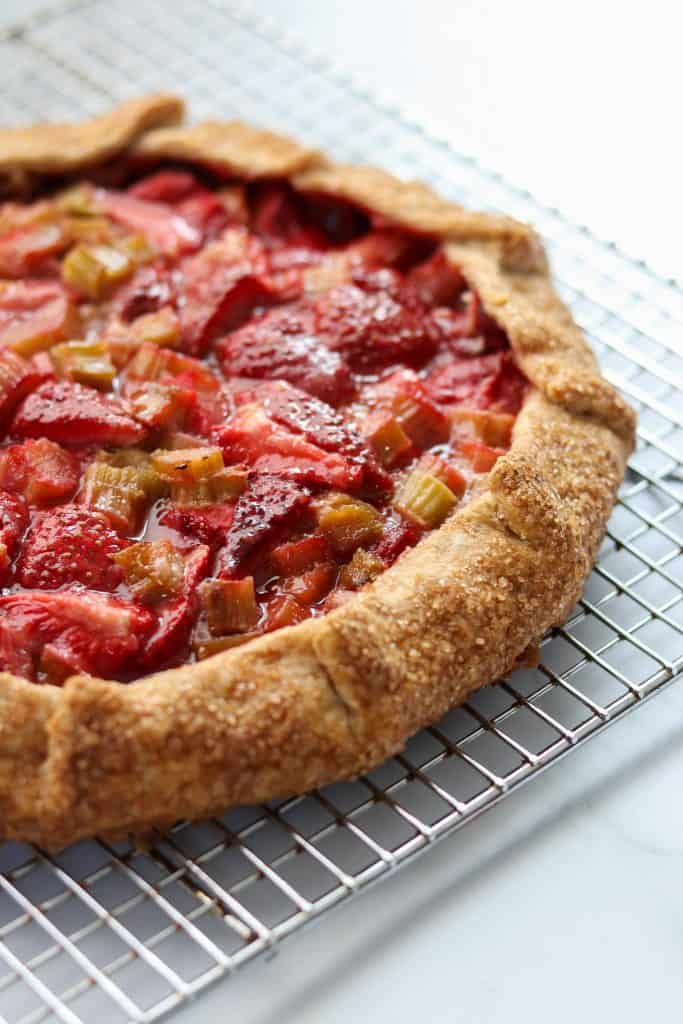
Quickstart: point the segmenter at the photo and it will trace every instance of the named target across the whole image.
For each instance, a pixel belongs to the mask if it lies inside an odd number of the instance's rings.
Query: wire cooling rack
[[[194,116],[238,116],[294,133],[348,160],[375,161],[403,176],[425,178],[443,193],[473,206],[503,210],[536,224],[549,244],[561,289],[600,356],[604,372],[639,410],[639,441],[596,568],[568,621],[543,642],[541,665],[486,688],[364,779],[268,806],[240,809],[200,826],[179,825],[148,849],[92,841],[79,844],[54,858],[27,846],[0,843],[0,1021],[13,1024],[53,1021],[151,1021],[260,953],[276,948],[281,939],[447,835],[671,682],[683,666],[683,291],[566,220],[386,109],[279,39],[249,14],[195,0],[172,6],[160,0],[92,0],[70,4],[5,33],[0,40],[0,123],[84,116],[146,89],[177,87],[188,97]]]

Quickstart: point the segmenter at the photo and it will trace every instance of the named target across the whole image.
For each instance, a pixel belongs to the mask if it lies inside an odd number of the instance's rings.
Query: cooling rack
[[[568,621],[543,641],[541,664],[488,687],[410,742],[404,752],[357,782],[332,786],[305,797],[235,811],[201,825],[180,824],[147,848],[93,841],[79,844],[56,857],[20,844],[0,844],[0,1022],[34,1024],[40,1021],[153,1021],[210,983],[277,945],[283,938],[427,849],[672,682],[683,665],[683,290],[662,278],[451,149],[278,37],[253,15],[226,5],[190,0],[175,6],[159,0],[82,0],[55,8],[0,36],[0,124],[95,114],[119,99],[151,89],[176,87],[189,98],[194,116],[235,116],[291,132],[348,160],[379,162],[399,175],[427,179],[442,193],[472,206],[503,210],[535,224],[548,243],[561,290],[601,358],[603,371],[640,411],[638,443],[596,567]]]

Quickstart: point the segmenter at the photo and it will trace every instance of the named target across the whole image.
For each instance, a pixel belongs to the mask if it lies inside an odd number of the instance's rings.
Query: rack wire
[[[603,371],[639,411],[638,442],[595,569],[568,620],[543,641],[541,664],[484,689],[364,779],[267,806],[242,808],[200,825],[180,824],[145,850],[128,843],[83,842],[53,858],[41,850],[14,843],[0,844],[0,1023],[35,1024],[40,1021],[153,1021],[212,982],[279,944],[282,939],[455,831],[673,681],[683,667],[683,290],[644,267],[439,141],[274,34],[266,24],[239,8],[195,0],[169,6],[161,0],[73,0],[0,36],[0,124],[94,114],[126,96],[181,83],[195,116],[238,116],[295,134],[345,159],[380,163],[400,175],[428,180],[442,193],[472,206],[502,210],[535,223],[550,248],[560,289],[601,357]]]

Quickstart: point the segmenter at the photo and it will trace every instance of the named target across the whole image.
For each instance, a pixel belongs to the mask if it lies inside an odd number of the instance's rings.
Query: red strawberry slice
[[[46,374],[37,367],[34,362],[25,360],[10,349],[0,349],[0,429],[6,424],[15,408],[30,391],[46,379]]]
[[[150,202],[172,204],[184,199],[196,189],[201,187],[198,179],[191,172],[176,170],[162,170],[145,177],[127,189],[127,194],[142,200]]]
[[[183,595],[168,599],[157,606],[158,623],[155,631],[150,638],[141,661],[142,667],[148,670],[160,668],[186,660],[190,634],[198,608],[197,586],[208,573],[211,553],[207,546],[200,546],[190,553],[186,559]]]
[[[10,277],[17,278],[29,275],[44,261],[51,256],[64,250],[68,244],[68,238],[61,224],[53,222],[17,228],[0,237],[0,277]]]
[[[399,362],[417,365],[424,363],[437,349],[438,337],[425,318],[423,306],[412,293],[407,293],[399,298],[386,289],[367,291],[355,284],[343,284],[334,288],[315,303],[313,321],[316,334],[327,342],[334,351],[342,354],[354,368],[365,371]]]
[[[325,238],[322,232],[309,223],[304,211],[302,200],[289,186],[275,183],[261,183],[252,189],[252,206],[251,229],[271,243],[293,243],[304,244],[309,248],[325,245]]]
[[[248,488],[238,500],[227,544],[219,556],[220,575],[227,576],[234,574],[242,560],[256,545],[272,535],[278,529],[288,523],[298,522],[310,502],[310,492],[305,488],[291,481],[265,473],[253,476]]]
[[[518,368],[511,353],[505,352],[503,358],[503,363],[501,371],[493,384],[491,392],[491,408],[497,412],[506,413],[516,415],[521,408],[528,386],[528,381]]]
[[[217,238],[226,226],[231,223],[230,213],[224,204],[216,194],[201,186],[176,205],[176,210],[181,217],[199,232],[204,242]]]
[[[12,558],[16,552],[19,542],[28,524],[28,511],[22,497],[0,490],[0,584],[5,583],[8,577]]]
[[[58,444],[45,438],[39,438],[7,447],[0,451],[0,487],[13,493],[21,495],[31,505],[45,506],[71,498],[78,487],[80,474],[78,462],[74,456]]]
[[[158,263],[140,268],[128,283],[117,293],[112,307],[115,315],[128,323],[146,314],[157,312],[166,305],[174,309],[177,302],[176,283],[168,268]]]
[[[263,409],[254,402],[240,407],[235,415],[225,426],[217,428],[214,433],[215,439],[222,449],[226,462],[243,462],[259,471],[288,477],[295,480],[347,490],[357,488],[362,478],[362,467],[336,452],[328,452],[270,419]]]
[[[63,505],[36,518],[25,539],[16,569],[17,581],[26,589],[52,589],[75,583],[99,590],[112,591],[122,581],[121,569],[112,561],[114,555],[127,546],[128,542],[119,537],[104,515],[94,510],[73,505]]]
[[[59,282],[27,280],[10,283],[0,287],[0,346],[10,346],[22,354],[29,354],[41,347],[47,347],[74,334],[77,330],[78,318],[67,292]]]
[[[58,593],[30,592],[0,597],[0,667],[27,677],[60,684],[68,674],[79,671],[114,678],[124,677],[135,665],[145,639],[152,631],[155,621],[154,616],[144,608],[112,597],[85,591],[63,591]]]
[[[46,382],[26,398],[18,410],[12,424],[12,432],[23,437],[46,437],[51,440],[68,445],[104,444],[125,446],[140,442],[146,435],[147,429],[127,414],[123,406],[116,399],[107,397],[94,389],[70,381]]]
[[[162,203],[150,202],[129,194],[102,189],[97,189],[96,194],[96,201],[99,207],[113,219],[126,227],[143,233],[151,244],[162,254],[173,257],[195,250],[201,243],[201,234],[179,215]]]
[[[415,525],[404,520],[397,516],[393,516],[385,520],[381,538],[370,550],[384,561],[387,567],[391,565],[406,548],[414,546],[420,538],[420,532]]]
[[[261,242],[242,228],[233,228],[226,232],[222,239],[208,246],[183,264],[183,304],[181,310],[181,324],[184,349],[193,354],[201,354],[219,334],[237,327],[247,319],[256,307],[270,304],[277,298],[267,281],[268,266],[266,252]]]
[[[439,249],[432,257],[414,267],[407,275],[407,282],[414,289],[420,300],[428,306],[448,306],[453,305],[467,287],[467,283],[461,272],[448,261],[442,249]]]
[[[197,540],[214,550],[224,545],[234,517],[234,507],[228,504],[219,505],[191,506],[172,505],[162,511],[159,516],[160,525],[173,529],[184,536]]]
[[[340,454],[359,465],[363,472],[363,482],[373,489],[389,493],[392,488],[391,478],[381,467],[359,433],[343,420],[342,416],[328,404],[285,382],[269,382],[256,389],[252,394],[263,406],[269,417],[323,450]]]
[[[310,315],[304,310],[277,309],[268,312],[220,341],[215,348],[224,373],[228,376],[240,376],[254,379],[286,381],[335,406],[353,396],[354,386],[349,367],[340,354],[331,350],[314,335]]]
[[[463,404],[471,408],[480,409],[489,408],[494,400],[497,383],[502,374],[507,356],[500,351],[486,355],[457,360],[452,359],[430,373],[425,380],[425,388],[436,401],[446,404]]]

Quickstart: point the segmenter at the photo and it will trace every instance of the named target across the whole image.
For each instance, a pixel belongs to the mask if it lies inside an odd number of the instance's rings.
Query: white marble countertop
[[[257,962],[177,1015],[178,1024],[202,1024],[228,1015],[244,1024],[439,1021],[479,1024],[597,1021],[679,1022],[683,1009],[683,684],[679,682],[411,865],[286,943],[273,960]],[[682,277],[683,206],[680,202],[681,167],[677,104],[683,88],[676,13],[658,0],[645,10],[615,3],[555,5],[400,0],[345,0],[344,4],[306,0],[262,0],[258,7],[369,86],[391,98],[490,166],[667,273]]]
[[[286,941],[276,957],[258,961],[216,986],[172,1017],[179,1024],[203,1024],[222,1019],[248,1024],[448,1021],[466,1024],[574,1024],[578,1022],[679,1022],[683,1012],[683,685],[680,681],[400,872]],[[680,59],[681,16],[670,2],[651,0],[647,7],[583,0],[564,5],[440,0],[259,0],[258,9],[305,39],[312,50],[332,57],[370,87],[394,99],[454,143],[537,195],[670,275],[683,277],[679,99],[683,92],[683,63]],[[44,4],[41,0],[2,0],[0,26]]]

